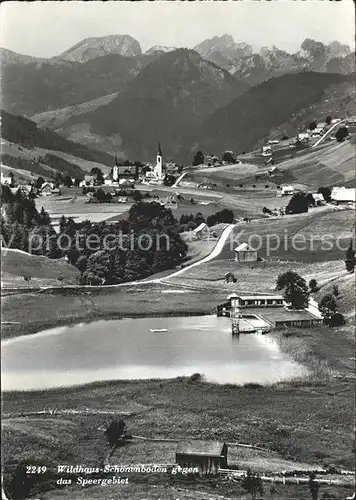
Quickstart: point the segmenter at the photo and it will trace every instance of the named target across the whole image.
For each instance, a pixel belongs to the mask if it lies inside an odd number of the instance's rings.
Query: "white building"
[[[331,199],[338,204],[341,203],[355,203],[356,188],[336,187],[334,187],[331,192]]]
[[[12,177],[8,174],[4,172],[3,171],[2,169],[3,165],[1,165],[1,184],[5,184],[10,185],[12,182]]]
[[[195,236],[199,239],[204,239],[202,238],[207,237],[210,235],[210,231],[209,228],[206,223],[201,223],[197,228],[192,231]]]
[[[294,195],[294,187],[290,185],[286,185],[281,187],[281,191],[280,191],[282,196]]]
[[[165,174],[163,166],[163,158],[160,144],[158,144],[158,147],[156,157],[156,163],[152,170],[148,171],[145,176],[147,180],[148,180],[150,184],[163,184],[163,179],[164,181]]]

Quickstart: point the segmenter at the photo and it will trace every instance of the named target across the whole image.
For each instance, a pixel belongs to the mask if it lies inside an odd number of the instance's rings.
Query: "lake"
[[[305,375],[307,370],[281,351],[275,339],[271,335],[242,334],[238,337],[231,335],[230,318],[211,316],[189,317],[161,317],[97,321],[52,329],[29,335],[2,341],[2,390],[21,390],[44,389],[88,383],[96,381],[126,379],[170,378],[200,373],[209,381],[217,383],[270,383]],[[166,329],[167,331],[151,332],[150,329]]]

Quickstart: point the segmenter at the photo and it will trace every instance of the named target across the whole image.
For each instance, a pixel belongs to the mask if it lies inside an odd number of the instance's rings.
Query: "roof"
[[[323,197],[322,193],[312,193],[313,199],[316,201],[320,200],[321,201],[325,201],[324,196]]]
[[[332,190],[331,194],[331,198],[336,201],[355,201],[355,198],[356,188],[335,187]]]
[[[236,252],[243,251],[256,251],[247,243],[243,243],[236,247],[234,251]]]
[[[282,186],[281,189],[284,190],[294,190],[294,187],[291,185],[284,185],[286,186]]]
[[[279,300],[283,300],[283,296],[281,295],[239,295],[239,298],[243,300],[251,300],[266,299],[271,300],[269,299]]]
[[[198,232],[208,227],[206,223],[201,223],[194,231],[194,232]]]
[[[179,443],[175,452],[179,454],[196,455],[208,456],[217,457],[221,457],[223,449],[225,443],[217,441],[188,441],[190,442]]]

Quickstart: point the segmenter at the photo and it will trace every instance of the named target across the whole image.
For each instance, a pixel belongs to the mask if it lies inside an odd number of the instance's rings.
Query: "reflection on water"
[[[218,383],[233,383],[242,384],[248,382],[264,383],[277,381],[305,374],[306,370],[280,351],[277,342],[269,335],[245,334],[232,337],[230,319],[212,316],[147,318],[100,321],[54,329],[2,342],[2,390],[26,390],[75,385],[102,380],[164,378],[201,373],[207,380]],[[150,329],[166,328],[166,332],[151,332]]]

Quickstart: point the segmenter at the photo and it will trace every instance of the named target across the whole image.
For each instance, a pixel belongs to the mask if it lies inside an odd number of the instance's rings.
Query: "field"
[[[253,221],[237,225],[233,237],[227,243],[220,258],[233,259],[233,250],[237,244],[247,241],[258,251],[258,257],[295,261],[313,262],[337,260],[343,259],[350,240],[354,235],[352,222],[354,215],[354,210],[339,211],[332,207],[325,206],[312,209],[307,213]],[[322,222],[325,216],[325,223]]]
[[[2,154],[6,154],[15,157],[22,158],[28,160],[35,160],[48,154],[53,154],[79,167],[86,172],[90,172],[91,168],[97,167],[101,169],[105,175],[110,171],[109,167],[100,163],[83,159],[74,155],[68,154],[60,151],[45,149],[37,147],[33,148],[28,148],[3,140],[2,143]],[[58,170],[52,169],[47,164],[40,164],[41,171],[36,171],[36,165],[33,166],[33,173],[46,177],[46,171],[48,178],[53,178]]]
[[[80,273],[78,270],[66,262],[65,259],[57,259],[55,260],[42,256],[31,255],[19,250],[3,249],[2,247],[1,252],[2,284],[3,287],[27,287],[53,285],[67,285],[76,284]],[[30,281],[25,281],[24,276],[32,277]],[[58,277],[62,277],[62,282],[58,281]]]
[[[57,226],[62,215],[73,218],[75,222],[81,222],[88,219],[92,222],[100,222],[119,216],[130,208],[131,204],[129,203],[122,204],[114,203],[102,203],[92,204],[85,203],[87,198],[80,194],[75,194],[75,190],[71,191],[69,190],[68,194],[61,196],[41,196],[36,199],[36,208],[40,211],[42,207],[48,212],[51,217],[54,226]]]

